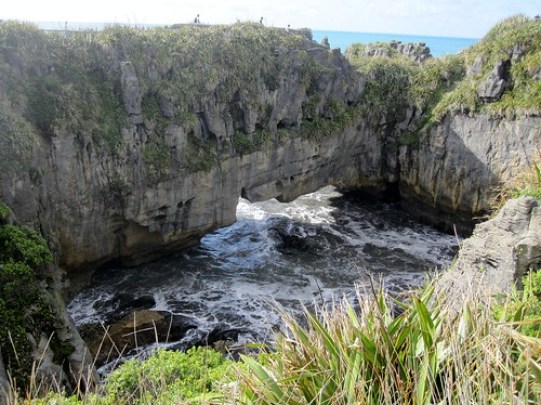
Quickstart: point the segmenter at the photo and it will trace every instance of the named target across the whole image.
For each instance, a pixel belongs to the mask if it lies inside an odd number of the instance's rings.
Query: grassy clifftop
[[[495,117],[529,115],[541,115],[541,21],[523,16],[518,14],[503,21],[490,30],[484,38],[460,54],[431,59],[420,65],[403,56],[396,53],[389,57],[369,57],[364,53],[365,45],[353,45],[347,52],[348,59],[361,71],[369,75],[374,79],[369,85],[365,97],[369,103],[394,109],[414,106],[421,109],[432,122],[438,121],[447,114],[486,112]]]
[[[344,100],[330,100],[331,106],[322,106],[325,100],[319,94],[317,81],[323,76],[327,81],[342,74],[331,66],[336,55],[311,41],[309,31],[291,31],[254,24],[236,24],[228,26],[208,26],[188,25],[175,29],[168,28],[138,29],[119,26],[107,28],[101,31],[61,32],[45,32],[28,23],[0,22],[0,166],[5,171],[26,168],[37,139],[47,140],[63,134],[92,139],[94,146],[113,157],[122,141],[121,130],[134,124],[126,107],[121,64],[130,63],[136,79],[141,121],[148,136],[143,153],[150,166],[172,163],[164,139],[165,133],[179,127],[188,137],[185,156],[181,158],[191,171],[209,169],[216,151],[227,150],[241,154],[258,146],[279,130],[299,127],[299,123],[287,118],[280,122],[282,112],[273,110],[277,102],[270,94],[281,86],[285,94],[289,89],[284,81],[296,82],[306,96],[305,116],[308,124],[318,120],[322,108],[327,110],[330,117],[346,110]],[[220,119],[225,115],[222,133],[214,134],[213,122],[201,122]],[[291,97],[299,96],[296,88],[292,88]],[[15,162],[9,162],[11,156],[16,156]],[[218,106],[214,112],[210,106]]]

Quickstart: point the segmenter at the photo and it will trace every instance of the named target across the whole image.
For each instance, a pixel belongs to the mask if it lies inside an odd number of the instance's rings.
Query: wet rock
[[[219,341],[237,341],[241,329],[228,327],[228,326],[221,325],[212,329],[209,333],[206,339],[208,345],[212,345]]]
[[[101,365],[135,349],[144,347],[154,343],[165,343],[183,338],[188,330],[197,328],[192,319],[165,311],[159,311],[141,310],[108,325],[94,324],[83,325],[80,329],[81,336],[84,338],[96,360],[96,365]]]
[[[116,318],[123,317],[135,311],[138,311],[153,308],[156,304],[154,297],[150,296],[143,296],[135,298],[132,294],[126,293],[121,293],[108,302],[108,305],[116,307]]]
[[[279,234],[281,241],[277,246],[277,249],[283,252],[289,250],[294,250],[303,251],[308,250],[309,247],[307,243],[305,238],[294,234],[290,235]]]

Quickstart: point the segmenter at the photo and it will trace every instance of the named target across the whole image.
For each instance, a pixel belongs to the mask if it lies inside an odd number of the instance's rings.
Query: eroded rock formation
[[[185,27],[147,32],[117,28],[98,33],[80,33],[64,39],[24,26],[2,27],[0,83],[0,199],[13,209],[18,220],[41,231],[57,255],[58,269],[67,270],[72,280],[84,271],[114,260],[129,264],[150,260],[197,243],[204,234],[233,222],[239,195],[256,202],[274,197],[286,202],[328,184],[381,191],[398,187],[404,207],[435,224],[464,231],[471,229],[472,219],[487,212],[498,185],[513,178],[536,159],[541,135],[541,119],[533,113],[497,119],[486,113],[463,112],[444,115],[439,123],[420,129],[424,110],[404,104],[395,109],[376,108],[362,99],[368,79],[356,71],[340,53],[297,33],[248,24],[229,27]],[[465,246],[455,273],[466,266],[491,274],[491,268],[502,268],[504,284],[539,262],[538,207],[532,200],[523,200],[502,211],[499,225],[487,222]],[[84,344],[65,311],[61,297],[62,273],[51,274],[49,301],[58,314],[60,340],[76,347],[69,361],[76,374],[90,364]],[[484,102],[495,102],[508,87],[508,60],[495,65],[474,92]],[[392,50],[421,61],[428,57],[425,47],[395,46]],[[466,71],[469,78],[485,74],[486,60],[478,57]],[[510,60],[523,58],[524,50],[517,48]],[[492,245],[485,257],[477,253]],[[498,275],[489,279],[498,286]]]
[[[473,296],[477,290],[492,294],[508,292],[515,283],[520,281],[525,274],[530,271],[537,271],[541,266],[541,211],[540,202],[530,197],[509,200],[494,218],[477,226],[472,236],[464,241],[457,258],[451,269],[443,274],[439,281],[439,286],[461,302],[462,297]]]
[[[536,161],[538,147],[541,137],[541,119],[537,117],[497,120],[486,114],[476,114],[472,116],[462,115],[447,116],[442,122],[423,134],[418,145],[401,147],[399,152],[400,174],[400,190],[403,206],[419,217],[424,218],[431,223],[453,230],[453,224],[460,233],[471,231],[475,219],[484,216],[494,204],[498,192],[502,184],[512,184],[518,174],[527,169],[529,165]]]
[[[540,135],[541,119],[529,116],[498,120],[487,114],[449,114],[436,124],[419,131],[424,112],[414,107],[400,106],[401,111],[376,110],[362,103],[367,78],[358,73],[337,50],[331,50],[293,32],[250,25],[228,27],[197,27],[149,32],[118,29],[76,39],[73,49],[37,32],[20,32],[21,44],[2,53],[11,68],[0,76],[0,90],[8,102],[2,103],[2,169],[0,196],[23,222],[41,230],[58,254],[59,264],[73,276],[114,259],[133,265],[194,244],[206,233],[234,222],[238,196],[257,201],[275,197],[286,202],[328,184],[381,191],[397,183],[404,207],[435,224],[468,232],[474,218],[487,213],[497,186],[515,176],[535,159]],[[46,50],[25,54],[28,34]],[[402,142],[403,137],[415,138],[415,142]]]

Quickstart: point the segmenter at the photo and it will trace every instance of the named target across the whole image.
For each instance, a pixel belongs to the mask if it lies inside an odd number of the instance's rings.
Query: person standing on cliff
[[[200,22],[200,16],[198,13],[194,20],[195,25],[196,24],[199,24]]]

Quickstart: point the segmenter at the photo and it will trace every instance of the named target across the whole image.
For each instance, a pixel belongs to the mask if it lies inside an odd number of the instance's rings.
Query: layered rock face
[[[439,282],[440,287],[445,290],[455,298],[461,298],[456,302],[461,302],[463,297],[472,296],[477,291],[484,291],[491,294],[498,293],[505,293],[529,271],[537,271],[541,266],[541,211],[540,202],[530,197],[523,197],[519,199],[509,200],[493,219],[477,226],[472,237],[464,241],[455,263],[450,270],[443,274]]]
[[[403,43],[399,41],[392,41],[388,43],[375,43],[366,45],[365,50],[366,56],[381,56],[390,57],[396,54],[404,56],[417,63],[421,63],[431,58],[430,50],[425,43]]]
[[[539,158],[538,153],[539,142],[541,138],[541,119],[537,117],[524,117],[511,120],[497,120],[485,114],[477,114],[473,116],[461,115],[448,116],[438,125],[433,127],[421,136],[418,147],[401,147],[399,152],[400,174],[400,191],[404,207],[429,222],[453,230],[453,224],[460,233],[471,231],[475,218],[484,216],[491,208],[502,184],[513,184],[517,175],[525,170]]]
[[[81,33],[65,39],[23,27],[6,36],[2,56],[7,69],[0,71],[1,178],[0,198],[13,208],[19,220],[41,230],[57,253],[60,265],[69,271],[91,268],[115,259],[132,265],[190,246],[208,231],[233,223],[239,195],[257,201],[275,197],[285,202],[329,184],[380,191],[398,183],[404,207],[435,224],[465,232],[471,230],[472,219],[488,211],[496,186],[510,179],[535,160],[541,125],[539,117],[496,120],[485,114],[450,114],[425,131],[417,130],[424,114],[412,107],[400,106],[405,112],[372,108],[363,97],[367,79],[357,72],[338,51],[322,46],[299,34],[247,24],[228,27],[187,27],[146,32],[119,28],[97,33]],[[420,137],[414,144],[399,142],[404,135]]]
[[[60,254],[60,265],[67,270],[92,267],[116,258],[132,265],[195,244],[203,234],[234,222],[239,195],[255,201],[276,197],[286,202],[332,182],[351,187],[363,184],[383,188],[384,149],[381,137],[370,128],[370,119],[357,116],[354,110],[365,83],[341,55],[296,34],[250,26],[239,27],[218,32],[223,36],[216,40],[214,29],[197,28],[198,44],[210,44],[204,55],[196,48],[171,60],[160,54],[150,36],[139,31],[140,41],[123,38],[118,42],[104,42],[97,47],[98,37],[86,45],[104,65],[74,57],[62,61],[70,64],[64,72],[58,61],[42,54],[39,66],[12,70],[10,77],[5,78],[7,98],[13,98],[18,82],[32,74],[37,74],[39,96],[50,95],[54,105],[42,112],[32,101],[33,92],[20,102],[26,109],[22,118],[4,106],[4,110],[12,114],[10,131],[15,132],[17,120],[34,121],[35,129],[30,130],[30,152],[17,168],[3,173],[0,185],[2,199],[15,210],[19,221],[39,227]],[[79,71],[83,76],[75,77],[92,98],[88,118],[78,112],[90,107],[74,93],[63,99],[70,86],[78,86],[68,74]],[[239,60],[229,61],[230,54],[222,54],[224,46],[238,51]],[[13,66],[22,65],[24,56],[7,54]],[[167,30],[157,41],[170,40],[181,34]],[[54,52],[59,49],[51,39],[38,37]],[[109,120],[119,118],[114,129],[108,133]],[[192,71],[194,65],[205,71],[202,75]],[[174,49],[180,53],[187,50],[175,43]],[[41,87],[43,82],[50,83],[53,90]],[[230,69],[221,64],[235,63]],[[182,81],[190,73],[189,82]]]

